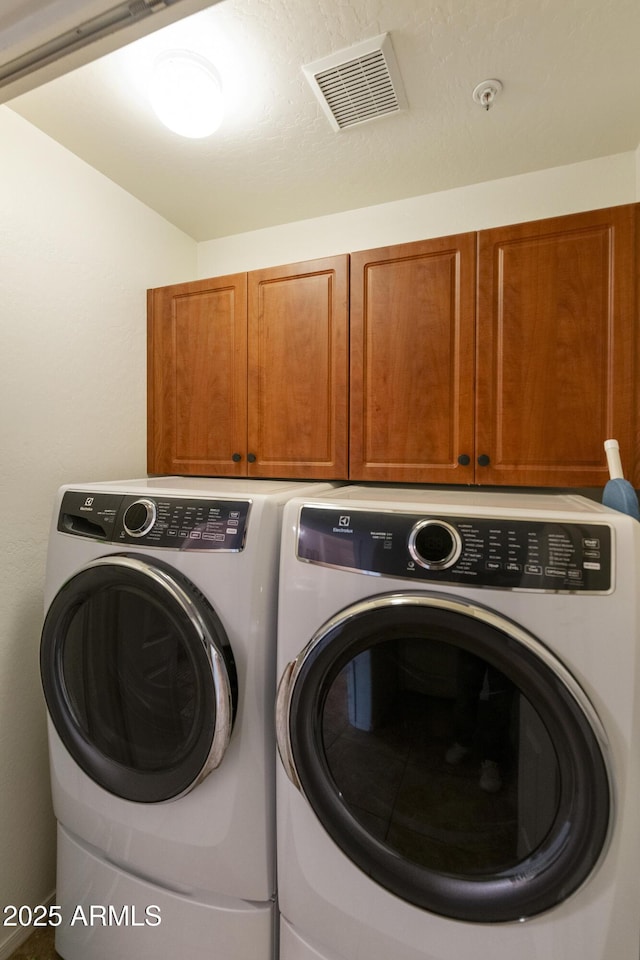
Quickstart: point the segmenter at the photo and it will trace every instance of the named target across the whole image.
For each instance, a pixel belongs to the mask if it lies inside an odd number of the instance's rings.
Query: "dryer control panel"
[[[182,550],[219,550],[240,552],[245,544],[251,500],[213,499],[73,491],[65,491],[58,518],[57,530],[69,534],[124,545],[143,545]]]
[[[612,551],[612,529],[607,523],[552,522],[523,519],[431,515],[346,508],[302,507],[296,551],[300,560],[376,575],[496,588],[601,593],[610,592],[613,586]]]

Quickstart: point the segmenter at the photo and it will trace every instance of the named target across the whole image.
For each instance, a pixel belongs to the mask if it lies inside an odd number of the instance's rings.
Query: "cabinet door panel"
[[[473,482],[473,428],[475,273],[475,234],[454,236],[351,254],[351,404],[350,475],[351,479],[410,482]],[[458,457],[467,454],[468,464],[458,464]]]
[[[633,205],[484,231],[479,234],[479,266],[477,400],[477,454],[489,456],[490,464],[476,467],[476,482],[552,486],[595,486],[604,484],[608,477],[602,442],[616,436],[629,466],[634,455],[634,404],[635,301],[633,256],[636,212]]]
[[[249,273],[249,346],[248,451],[256,458],[249,468],[250,475],[269,477],[345,479],[347,474],[348,288],[348,256],[328,258]]]
[[[241,274],[149,290],[149,455],[148,472],[211,475],[246,475],[246,275]],[[235,463],[232,458],[234,453],[242,453],[242,459]]]

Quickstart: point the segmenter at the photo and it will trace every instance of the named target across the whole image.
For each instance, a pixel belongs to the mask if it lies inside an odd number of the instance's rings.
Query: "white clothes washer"
[[[273,960],[277,933],[275,898],[275,739],[273,731],[278,557],[283,503],[293,495],[329,489],[333,485],[277,481],[169,478],[63,486],[58,493],[51,530],[46,573],[45,619],[41,645],[41,674],[47,706],[53,803],[58,825],[57,902],[64,920],[56,932],[56,948],[66,960],[199,959],[210,950],[221,960]]]
[[[640,653],[639,614],[640,523],[578,495],[351,486],[312,499],[296,498],[284,510],[279,604],[277,734],[281,763],[276,777],[281,960],[554,960],[637,960],[640,941],[640,912],[637,905],[637,866],[640,855]]]

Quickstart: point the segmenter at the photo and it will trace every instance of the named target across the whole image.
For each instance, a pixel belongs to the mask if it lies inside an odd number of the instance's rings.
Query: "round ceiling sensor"
[[[487,111],[493,104],[496,98],[502,89],[502,83],[496,79],[491,79],[480,82],[475,88],[472,95],[474,101],[481,105]]]

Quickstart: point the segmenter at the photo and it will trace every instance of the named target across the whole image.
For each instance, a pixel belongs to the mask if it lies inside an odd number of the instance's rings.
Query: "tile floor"
[[[9,960],[61,960],[59,954],[55,951],[54,944],[54,938],[55,932],[53,928],[38,929],[12,954]]]

